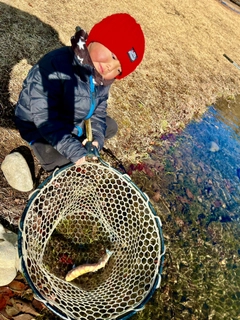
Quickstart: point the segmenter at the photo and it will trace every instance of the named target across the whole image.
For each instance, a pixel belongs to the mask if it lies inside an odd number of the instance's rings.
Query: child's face
[[[94,66],[98,72],[102,75],[104,79],[109,80],[111,80],[121,73],[121,65],[115,54],[113,53],[106,47],[100,43],[96,42],[91,42],[88,47],[88,50]]]

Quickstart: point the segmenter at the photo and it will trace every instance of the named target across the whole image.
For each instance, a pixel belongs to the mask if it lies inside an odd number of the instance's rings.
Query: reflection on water
[[[238,136],[237,140],[238,138],[239,140],[240,130],[240,95],[236,95],[235,99],[228,100],[221,98],[218,99],[215,106],[219,113],[220,114],[216,116],[222,121],[228,125]]]
[[[240,97],[231,103],[219,100],[217,106],[211,106],[201,119],[191,122],[180,135],[166,134],[160,137],[160,142],[150,154],[151,159],[146,161],[145,165],[156,172],[153,184],[157,189],[156,180],[162,197],[155,205],[163,223],[163,231],[167,248],[161,289],[156,293],[145,311],[140,312],[136,319],[225,319],[240,319],[240,246],[239,242],[240,234],[240,118]],[[168,210],[163,212],[162,207],[163,202],[167,204]]]

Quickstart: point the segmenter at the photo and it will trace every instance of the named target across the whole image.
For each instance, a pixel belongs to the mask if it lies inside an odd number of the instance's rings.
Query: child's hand
[[[94,140],[92,143],[92,145],[93,145],[98,149],[99,146],[98,141]]]
[[[93,145],[98,149],[99,146],[98,141],[94,140],[92,143],[92,145]],[[85,145],[88,141],[88,139],[84,139],[86,140],[83,140],[82,145],[84,145],[85,147]]]
[[[78,165],[81,165],[82,164],[86,161],[86,157],[85,156],[81,158],[74,164]],[[93,145],[97,148],[98,148],[98,144],[99,145],[97,141],[93,141],[92,144]],[[81,143],[84,145],[89,141],[86,139]],[[97,157],[94,157],[91,159],[96,160],[97,160]]]
[[[86,161],[86,157],[85,156],[81,158],[74,164],[78,165],[81,165],[82,164]]]
[[[98,150],[99,143],[98,145],[98,140],[97,142],[96,140],[92,142],[92,145],[96,147]],[[97,160],[97,157],[94,157],[91,159],[96,160]]]
[[[98,145],[98,141],[94,140],[92,143],[93,147],[94,145],[98,150],[99,143]],[[88,139],[84,139],[86,140],[83,140],[82,144],[85,146],[85,145],[88,141]],[[97,157],[94,157],[91,159],[96,160],[97,160]]]

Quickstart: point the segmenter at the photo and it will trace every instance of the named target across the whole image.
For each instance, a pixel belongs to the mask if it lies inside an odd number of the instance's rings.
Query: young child
[[[50,172],[57,167],[61,167],[71,162],[79,165],[83,163],[87,152],[84,146],[86,135],[84,121],[91,118],[93,143],[100,151],[104,144],[104,139],[109,139],[117,133],[117,123],[107,115],[107,101],[110,87],[115,79],[122,79],[135,70],[142,60],[145,48],[145,39],[141,27],[132,16],[126,13],[116,13],[105,18],[95,25],[88,34],[80,28],[71,39],[71,47],[67,46],[53,51],[42,57],[37,64],[33,66],[24,82],[15,111],[15,121],[21,135],[31,146],[34,153],[41,164],[42,168]],[[17,170],[19,165],[15,159],[16,164],[15,169],[13,162],[11,171]]]

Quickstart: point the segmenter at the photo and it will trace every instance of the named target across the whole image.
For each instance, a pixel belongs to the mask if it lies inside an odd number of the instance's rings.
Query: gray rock
[[[17,247],[15,246],[10,242],[6,240],[6,236],[7,234],[4,229],[2,225],[0,225],[0,286],[4,286],[9,284],[16,277],[18,268],[19,268],[19,259],[17,251]]]
[[[18,191],[27,192],[33,189],[33,181],[29,166],[22,154],[18,152],[13,152],[6,156],[4,160],[1,165],[1,168],[6,179],[10,186]]]

